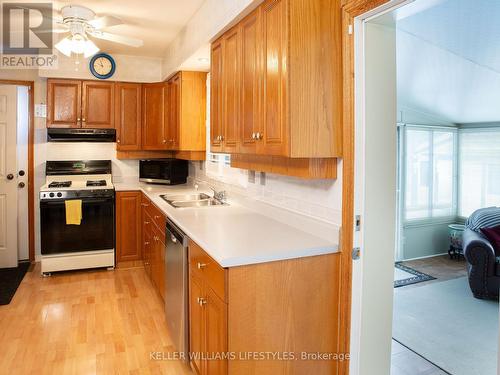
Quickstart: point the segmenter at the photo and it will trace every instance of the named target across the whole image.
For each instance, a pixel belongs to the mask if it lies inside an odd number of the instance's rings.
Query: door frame
[[[34,81],[14,80],[0,80],[0,84],[5,85],[23,86],[28,87],[29,105],[29,113],[28,117],[29,121],[28,136],[28,223],[29,245],[29,261],[32,262],[35,260],[35,233],[34,200],[34,124]]]
[[[350,359],[349,363],[339,367],[339,374],[358,374],[360,357],[359,353],[360,345],[361,320],[360,313],[361,306],[358,301],[353,299],[353,292],[362,293],[360,289],[353,288],[353,264],[352,253],[355,242],[355,229],[354,225],[355,205],[355,176],[356,170],[355,166],[356,160],[355,156],[357,107],[356,106],[356,86],[357,82],[355,78],[356,68],[355,53],[358,40],[355,37],[355,23],[400,4],[409,0],[342,0],[342,37],[343,71],[343,136],[342,221],[341,239],[340,248],[344,250],[341,253],[340,327],[340,339],[339,352],[350,353]],[[352,302],[356,304],[353,309]]]

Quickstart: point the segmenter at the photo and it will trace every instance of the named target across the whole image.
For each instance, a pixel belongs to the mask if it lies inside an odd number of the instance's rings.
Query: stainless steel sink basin
[[[171,203],[170,203],[173,207],[180,208],[199,207],[218,206],[227,205],[227,204],[213,198],[209,198],[211,199],[202,200],[190,201],[175,201]]]
[[[168,203],[175,208],[194,208],[199,207],[220,206],[229,205],[223,202],[208,195],[203,193],[196,193],[194,194],[163,195],[159,196]]]
[[[189,194],[168,194],[160,196],[164,199],[164,200],[168,202],[181,201],[193,201],[210,199],[211,197],[208,195],[204,193],[193,193]]]

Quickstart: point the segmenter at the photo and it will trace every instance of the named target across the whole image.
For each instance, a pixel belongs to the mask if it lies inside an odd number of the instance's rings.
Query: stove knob
[[[62,197],[62,193],[60,192],[58,192],[57,195],[57,197]]]
[[[49,195],[52,199],[54,197],[54,193],[50,193]]]

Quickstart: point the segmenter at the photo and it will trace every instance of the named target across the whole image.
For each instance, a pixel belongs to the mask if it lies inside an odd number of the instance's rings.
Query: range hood
[[[73,128],[49,128],[47,131],[47,141],[50,142],[116,142],[116,133],[115,129],[95,129]]]

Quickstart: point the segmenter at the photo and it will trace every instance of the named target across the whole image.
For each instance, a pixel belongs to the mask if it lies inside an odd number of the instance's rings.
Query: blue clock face
[[[107,79],[111,77],[115,72],[116,66],[114,59],[110,55],[103,53],[94,55],[90,61],[89,67],[91,72],[96,78],[103,79]]]

